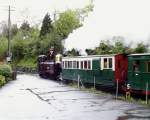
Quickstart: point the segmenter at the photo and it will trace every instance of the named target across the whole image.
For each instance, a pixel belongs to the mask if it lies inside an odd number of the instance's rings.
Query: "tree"
[[[140,43],[138,43],[136,48],[134,50],[135,53],[144,53],[148,52],[148,46],[143,44],[142,42]]]
[[[51,32],[52,32],[53,28],[52,23],[52,21],[49,14],[47,13],[44,18],[42,24],[42,26],[40,32],[40,37],[44,36]]]
[[[95,53],[96,55],[95,50],[89,49],[85,49],[85,51],[87,54],[88,55],[95,55]]]
[[[24,31],[30,31],[30,23],[29,25],[28,21],[24,21],[21,25],[20,29]]]
[[[0,27],[1,31],[0,35],[1,34],[0,36],[7,37],[8,37],[8,26],[6,22],[4,21],[2,21],[1,24],[1,29]]]
[[[58,34],[64,39],[68,37],[69,33],[70,33],[75,29],[81,26],[80,21],[78,18],[77,12],[76,11],[68,10],[66,11],[65,12],[60,14],[59,18],[54,24],[57,35]]]
[[[15,35],[17,35],[18,31],[18,29],[17,24],[13,24],[11,28],[11,33],[13,38]]]
[[[72,48],[74,49],[72,49],[68,51],[67,52],[67,56],[80,56],[80,51],[77,51],[79,50]]]
[[[102,40],[99,45],[99,46],[95,48],[95,53],[98,54],[111,54],[112,52],[112,45],[108,44],[110,43],[109,40]]]
[[[20,34],[22,34],[22,38],[25,39],[29,38],[29,37],[31,33],[30,29],[31,31],[30,24],[29,25],[28,21],[25,21],[21,24],[20,29]]]
[[[1,37],[0,40],[0,61],[5,59],[5,58],[7,54],[8,49],[7,48],[8,43],[7,42],[7,38],[5,37]]]
[[[90,3],[86,6],[84,8],[78,9],[76,10],[79,18],[81,21],[85,21],[83,20],[88,16],[89,12],[92,12],[94,7],[93,0],[90,0]]]
[[[126,49],[126,48],[123,42],[118,40],[115,42],[115,44],[112,49],[112,52],[118,54],[120,54],[125,53]]]

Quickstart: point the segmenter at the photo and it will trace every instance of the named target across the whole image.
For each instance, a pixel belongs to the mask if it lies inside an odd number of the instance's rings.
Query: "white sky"
[[[130,43],[134,44],[130,41],[138,42],[136,41],[145,41],[149,43],[148,39],[150,39],[150,0],[95,0],[95,5],[94,12],[89,15],[86,19],[84,23],[84,26],[76,30],[71,34],[69,36],[65,43],[67,49],[75,48],[84,50],[83,49],[97,46],[102,39],[109,39],[113,37],[114,36],[122,36],[126,39],[126,43]],[[68,8],[73,8],[82,7],[86,5],[89,1],[90,0],[0,0],[0,22],[4,20],[7,20],[8,14],[5,10],[9,4],[10,4],[15,7],[15,11],[13,12],[12,13],[12,23],[18,22],[17,23],[21,22],[21,24],[24,19],[28,18],[33,24],[41,22],[41,21],[46,13],[46,12],[50,11],[51,13],[55,10],[64,10]]]
[[[0,0],[0,22],[3,21],[7,21],[8,17],[8,11],[5,11],[8,9],[8,5],[11,5],[15,11],[11,12],[11,18],[12,23],[16,23],[20,24],[26,19],[33,24],[38,23],[40,23],[47,12],[53,14],[55,10],[59,11],[63,11],[70,8],[81,8],[85,6],[88,2],[90,0]]]

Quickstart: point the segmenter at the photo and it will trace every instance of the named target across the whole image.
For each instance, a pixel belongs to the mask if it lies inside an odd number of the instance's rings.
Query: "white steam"
[[[150,9],[149,5],[150,1],[148,0],[95,0],[94,3],[95,4],[94,11],[91,13],[89,15],[84,22],[83,27],[80,28],[74,31],[69,36],[66,40],[65,43],[66,48],[69,49],[76,48],[83,51],[87,48],[92,48],[99,45],[100,40],[110,39],[114,36],[121,36],[125,38],[125,43],[134,45],[139,42],[143,41],[147,43],[149,42],[148,40],[150,37],[150,17],[149,13]]]

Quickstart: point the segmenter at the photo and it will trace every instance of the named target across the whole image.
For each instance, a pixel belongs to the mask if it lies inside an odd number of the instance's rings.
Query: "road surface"
[[[83,91],[73,87],[65,85],[49,80],[45,79],[41,79],[38,75],[28,75],[24,74],[17,76],[17,80],[9,82],[8,84],[0,88],[0,120],[150,120],[150,108],[140,105],[119,100],[115,100],[112,95],[108,95],[91,93],[87,91]]]

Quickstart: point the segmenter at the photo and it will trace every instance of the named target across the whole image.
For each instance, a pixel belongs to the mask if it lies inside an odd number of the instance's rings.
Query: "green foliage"
[[[12,67],[11,69],[10,65],[4,64],[5,65],[0,65],[0,75],[5,76],[7,79],[7,77],[10,78],[12,77]]]
[[[28,21],[24,21],[21,25],[20,29],[24,31],[30,31],[30,23],[29,25]]]
[[[110,43],[109,40],[106,41],[104,40],[100,42],[99,46],[95,48],[95,53],[98,54],[111,54],[112,53],[111,49],[112,51],[112,46],[108,43]]]
[[[115,43],[115,44],[112,49],[113,54],[114,53],[121,54],[125,53],[126,47],[123,42],[124,41],[119,41],[118,39]]]
[[[78,16],[77,12],[70,10],[69,10],[65,11],[66,12],[60,14],[59,19],[55,22],[54,26],[57,34],[59,35],[64,39],[68,37],[69,33],[70,33],[75,29],[81,26],[80,21],[78,18]]]
[[[119,36],[117,37],[112,37],[114,38],[110,41],[111,40],[102,40],[99,45],[99,46],[92,50],[93,49],[86,49],[86,51],[88,55],[99,54],[124,54],[139,53],[144,53],[148,52],[148,47],[150,46],[143,44],[145,43],[141,43],[137,44],[137,47],[133,48],[131,48],[131,46],[124,43],[124,38]],[[110,44],[110,43],[114,43],[115,44]]]
[[[80,51],[78,51],[78,50],[73,48],[72,50],[67,51],[67,56],[80,56]]]
[[[77,9],[76,11],[80,20],[83,21],[84,21],[84,19],[88,16],[89,12],[92,12],[94,7],[93,0],[91,0],[89,4],[88,5],[81,9]]]
[[[144,53],[148,52],[148,46],[146,45],[143,44],[145,43],[138,43],[136,48],[134,50],[135,53]]]
[[[95,55],[95,53],[96,55],[95,50],[91,49],[87,49],[84,51],[88,54],[86,55]]]
[[[52,21],[49,14],[47,13],[44,18],[42,24],[41,30],[40,33],[40,37],[42,37],[50,33],[50,31],[51,33],[53,29],[52,22]]]
[[[36,28],[32,28],[34,27],[30,28],[30,31],[32,32],[28,32],[28,37],[25,38],[22,31],[19,31],[15,37],[14,36],[12,44],[13,50],[12,48],[13,56],[14,60],[19,60],[25,58],[36,56],[36,47],[35,47],[39,34],[39,30]]]
[[[37,58],[35,57],[31,58],[30,56],[30,58],[26,58],[19,61],[17,65],[19,67],[26,68],[35,69],[37,66]]]
[[[30,25],[26,20],[22,23],[20,28],[17,27],[17,25],[12,25],[12,31],[11,29],[12,35],[12,43],[11,47],[12,47],[13,62],[17,64],[19,65],[17,66],[32,67],[36,67],[36,57],[40,54],[47,54],[48,49],[52,46],[54,46],[56,50],[56,52],[58,52],[62,53],[64,49],[64,45],[63,42],[65,38],[67,38],[70,33],[75,29],[76,29],[81,26],[80,19],[79,15],[87,13],[93,9],[93,7],[89,5],[84,8],[80,14],[75,10],[68,10],[63,13],[60,14],[57,20],[52,23],[52,21],[48,13],[45,16],[43,20],[41,30],[38,29],[38,27],[30,27]],[[0,42],[3,44],[0,44],[0,59],[4,59],[6,57],[7,51],[7,44],[8,28],[6,23],[3,23],[3,31],[1,35],[0,33]],[[69,54],[78,55],[79,55],[79,52],[75,50],[69,52]]]
[[[6,83],[5,78],[4,76],[0,75],[0,86],[4,85]]]
[[[11,34],[13,38],[15,35],[17,35],[19,28],[18,30],[17,24],[13,24],[11,27]]]
[[[7,40],[5,37],[0,37],[0,60],[6,59],[5,58],[7,54],[7,43],[8,45]]]
[[[15,39],[17,40],[14,40],[13,45],[13,50],[12,48],[13,56],[14,58],[18,60],[22,59],[23,57],[24,59],[25,54],[25,50],[28,46],[28,41],[23,40],[19,39]]]

